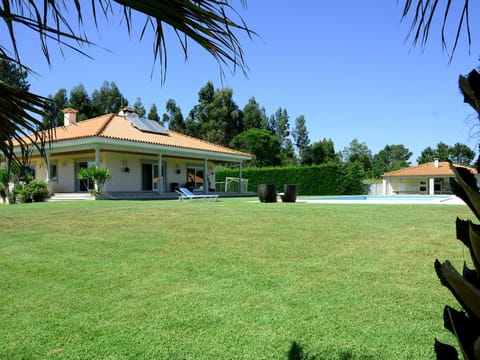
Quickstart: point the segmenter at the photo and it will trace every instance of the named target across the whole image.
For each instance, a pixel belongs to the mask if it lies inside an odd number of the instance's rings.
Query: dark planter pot
[[[298,190],[297,184],[285,184],[284,187],[284,194],[281,196],[282,202],[296,202],[296,201]]]
[[[261,202],[271,203],[276,202],[277,202],[277,197],[276,186],[273,184],[259,184],[257,187],[257,195],[258,195]]]

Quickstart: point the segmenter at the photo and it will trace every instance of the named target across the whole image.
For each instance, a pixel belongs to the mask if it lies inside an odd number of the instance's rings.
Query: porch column
[[[208,190],[210,185],[209,183],[208,174],[208,160],[206,157],[204,160],[204,175],[203,192],[206,194],[208,194]]]
[[[158,154],[158,176],[157,189],[157,193],[162,194],[164,193],[164,188],[163,184],[164,184],[162,172],[162,154]]]
[[[389,193],[388,195],[387,188],[387,182],[385,178],[383,179],[382,180],[382,192],[384,196],[390,195]]]
[[[95,164],[97,167],[98,169],[100,166],[100,150],[98,145],[96,145],[95,148]],[[98,191],[98,185],[97,181],[94,180],[94,187],[95,191]],[[104,190],[106,190],[105,188],[104,186]]]
[[[98,144],[95,148],[95,165],[98,167],[100,167],[100,150]]]
[[[52,192],[52,185],[50,179],[50,157],[48,152],[46,152],[45,157],[45,168],[46,166],[45,173],[45,180],[47,184],[48,193],[51,194]]]
[[[243,170],[242,166],[242,162],[240,162],[239,169],[239,185],[238,192],[240,193],[244,192],[242,190],[242,168]]]
[[[430,178],[429,179],[429,195],[434,195],[434,178],[432,177]]]

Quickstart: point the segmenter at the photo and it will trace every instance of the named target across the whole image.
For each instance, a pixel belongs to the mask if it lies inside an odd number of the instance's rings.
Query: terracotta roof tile
[[[453,171],[451,170],[449,162],[439,162],[438,167],[435,167],[435,162],[428,162],[420,165],[402,169],[386,173],[382,176],[387,177],[403,177],[434,176],[454,176]],[[454,165],[464,167],[474,174],[478,174],[477,173],[476,169],[469,167],[458,165]]]
[[[101,137],[134,142],[145,143],[178,148],[183,148],[202,151],[207,151],[242,156],[252,157],[252,155],[231,149],[192,137],[169,130],[167,134],[161,134],[143,131],[136,128],[129,120],[122,116],[113,114],[105,115],[68,125],[55,128],[53,132],[53,143],[62,141],[93,137]]]

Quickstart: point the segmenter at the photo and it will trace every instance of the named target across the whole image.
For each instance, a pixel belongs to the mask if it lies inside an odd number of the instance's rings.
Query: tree
[[[89,2],[89,6],[79,1],[68,2],[64,0],[39,2],[5,0],[3,4],[0,19],[8,30],[8,35],[3,37],[0,43],[0,60],[13,62],[21,69],[32,71],[23,61],[17,43],[19,39],[24,41],[25,30],[30,31],[37,35],[45,58],[50,65],[51,59],[49,50],[52,41],[58,44],[62,50],[68,48],[82,55],[89,55],[82,49],[92,44],[86,31],[93,27],[84,24],[98,23],[103,17],[107,22],[113,20],[113,14],[122,13],[123,23],[130,33],[134,27],[133,16],[139,13],[145,16],[141,40],[146,29],[153,29],[153,59],[160,62],[162,78],[164,82],[167,66],[167,49],[165,45],[165,26],[171,27],[176,34],[186,59],[188,59],[188,40],[197,43],[217,61],[222,72],[224,67],[232,66],[246,72],[243,50],[236,34],[241,33],[251,37],[254,33],[228,2],[212,0],[207,0],[199,2],[178,0],[167,1],[136,0],[102,0]],[[40,143],[39,150],[43,149],[45,135],[40,134],[38,130],[43,125],[40,119],[48,109],[49,99],[29,92],[28,90],[15,88],[0,81],[0,91],[2,95],[0,102],[0,151],[8,158],[12,158],[11,139],[18,140],[21,147],[29,145],[22,137],[30,132]],[[77,20],[78,27],[70,26],[73,19]],[[85,21],[87,14],[92,17],[91,21]],[[38,61],[38,57],[33,56],[34,61]],[[122,11],[114,11],[117,7]]]
[[[160,116],[159,116],[157,108],[155,103],[154,102],[151,106],[147,116],[148,119],[158,121],[156,122],[160,122]]]
[[[142,103],[141,98],[137,98],[135,102],[133,107],[135,111],[136,114],[140,117],[145,117],[146,111],[146,110]]]
[[[410,166],[410,162],[408,161],[412,155],[410,151],[402,145],[398,144],[399,145],[386,145],[385,148],[378,153],[374,155],[372,165],[372,174],[374,178],[379,178],[384,173],[408,167]]]
[[[181,110],[173,99],[169,99],[166,104],[166,110],[167,112],[163,114],[162,120],[163,124],[168,125],[168,129],[182,133],[186,132],[185,131],[185,124]]]
[[[454,146],[450,148],[450,154],[449,159],[455,164],[463,165],[465,166],[469,166],[471,165],[473,161],[475,156],[475,152],[466,145],[457,142]]]
[[[335,152],[333,140],[324,138],[323,140],[319,141],[313,143],[312,148],[312,164],[321,164],[331,162],[337,162],[337,156]]]
[[[270,117],[268,127],[271,132],[276,136],[277,136],[283,148],[284,144],[285,146],[285,141],[290,134],[289,128],[290,128],[289,122],[289,118],[288,113],[286,109],[278,108],[275,114]]]
[[[297,158],[292,140],[288,138],[284,141],[284,145],[280,152],[282,160],[281,165],[288,166],[293,166],[298,165],[298,158]]]
[[[440,161],[448,161],[450,157],[450,147],[446,144],[442,142],[437,143],[436,156],[439,160]]]
[[[64,114],[60,111],[68,107],[68,100],[67,93],[66,89],[62,88],[53,96],[49,95],[50,103],[48,109],[43,117],[43,123],[45,129],[53,128],[59,126],[64,126]]]
[[[304,115],[301,115],[296,118],[295,123],[295,127],[292,133],[293,138],[298,151],[300,163],[302,164],[304,159],[304,151],[308,146],[310,142],[308,135],[308,131],[307,129]]]
[[[191,110],[187,119],[187,133],[192,136],[195,136],[207,141],[221,145],[227,146],[233,137],[242,131],[242,114],[238,107],[233,100],[233,93],[232,89],[228,88],[219,89],[215,90],[211,81],[199,90],[199,103]]]
[[[71,89],[68,103],[68,107],[74,108],[78,111],[77,116],[77,121],[82,121],[91,118],[100,114],[94,111],[92,101],[85,88],[83,84],[79,84],[79,85]],[[61,108],[56,111],[61,112]]]
[[[255,128],[251,128],[235,136],[229,144],[232,148],[255,155],[254,159],[250,161],[249,165],[252,166],[262,167],[271,166],[277,166],[281,164],[281,147],[278,138],[270,133],[268,130],[259,129]]]
[[[215,91],[211,102],[206,105],[202,114],[200,125],[201,136],[204,140],[221,145],[228,146],[231,139],[242,131],[241,112],[233,99],[233,90],[229,88],[224,88]]]
[[[422,151],[420,157],[416,159],[418,163],[421,164],[429,162],[433,162],[436,158],[440,161],[451,161],[456,164],[469,166],[467,165],[471,165],[475,155],[474,151],[464,144],[458,143],[451,147],[440,141],[435,149],[428,147]]]
[[[24,69],[23,69],[14,62],[0,58],[0,80],[9,85],[22,90],[28,91],[30,87],[28,80],[27,82],[28,72]]]
[[[98,116],[111,113],[117,113],[123,108],[128,106],[128,100],[124,98],[119,89],[113,81],[112,82],[104,81],[100,89],[99,90],[95,89],[92,94],[92,100],[91,100],[94,116]]]
[[[361,165],[363,173],[368,174],[372,167],[372,155],[370,150],[365,143],[360,143],[357,139],[353,139],[348,147],[345,147],[342,153],[343,162],[346,164],[358,163]]]
[[[243,127],[245,131],[252,128],[263,129],[267,129],[267,125],[268,121],[266,113],[265,108],[261,108],[258,102],[253,97],[248,100],[247,106],[246,104],[242,111],[243,113]]]
[[[422,151],[420,155],[417,159],[417,163],[420,164],[426,163],[429,162],[433,162],[436,157],[436,150],[432,149],[431,147],[427,147]]]

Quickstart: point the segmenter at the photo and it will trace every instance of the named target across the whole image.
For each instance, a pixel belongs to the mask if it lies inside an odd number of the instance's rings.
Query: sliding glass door
[[[199,190],[203,190],[204,180],[204,171],[203,167],[200,167],[191,166],[187,167],[187,181],[188,187]]]
[[[76,192],[86,192],[94,190],[94,184],[92,180],[85,180],[85,181],[77,179],[76,182]],[[88,168],[96,162],[93,161],[81,161],[76,163],[76,174],[78,174],[79,170],[84,168]]]
[[[159,182],[163,185],[163,189],[165,192],[165,166],[166,165],[162,164],[161,174],[159,177],[158,164],[148,163],[142,163],[142,191],[157,191]]]

